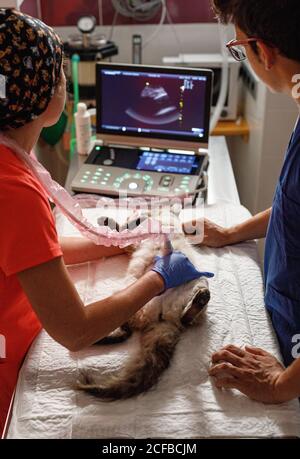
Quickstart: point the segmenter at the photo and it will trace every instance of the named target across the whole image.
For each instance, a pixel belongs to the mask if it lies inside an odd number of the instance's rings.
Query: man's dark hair
[[[226,23],[232,22],[250,37],[259,38],[268,45],[277,48],[281,54],[290,59],[295,60],[300,62],[300,0],[213,0],[213,6],[216,13],[221,22]]]

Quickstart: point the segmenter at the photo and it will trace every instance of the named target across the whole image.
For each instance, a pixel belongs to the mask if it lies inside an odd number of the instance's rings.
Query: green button
[[[104,170],[102,168],[98,168],[97,171],[102,172]]]
[[[96,151],[100,151],[102,147],[100,146],[96,146]]]
[[[153,178],[146,179],[144,176],[143,179],[147,184],[153,184],[154,183],[152,179]]]
[[[97,172],[96,171],[95,176],[101,176],[102,175],[101,172]]]
[[[86,180],[85,179],[81,179],[81,183],[86,183]]]
[[[110,173],[106,173],[106,177],[109,177],[113,174]]]

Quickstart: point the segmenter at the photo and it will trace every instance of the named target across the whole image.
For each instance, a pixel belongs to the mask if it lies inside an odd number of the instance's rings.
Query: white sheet
[[[264,307],[262,279],[257,257],[256,243],[245,243],[238,246],[219,250],[203,249],[201,254],[204,268],[217,274],[210,282],[212,297],[206,319],[200,327],[186,332],[181,338],[170,368],[166,371],[156,388],[146,394],[130,400],[106,404],[71,388],[78,375],[78,368],[91,367],[103,374],[119,368],[138,343],[137,338],[133,337],[125,344],[106,347],[93,347],[73,355],[53,341],[46,333],[42,332],[31,348],[20,375],[8,438],[162,438],[267,437],[300,436],[300,413],[298,401],[278,406],[267,406],[251,401],[234,390],[221,392],[214,388],[207,374],[211,353],[230,342],[241,346],[247,344],[261,347],[279,356],[277,343]],[[123,287],[127,258],[123,256],[115,258],[70,268],[70,273],[85,304],[108,295],[118,287]],[[247,218],[249,214],[244,208],[226,204],[206,209],[206,216],[221,224],[229,225]],[[58,225],[61,234],[70,234],[73,229],[59,220]]]

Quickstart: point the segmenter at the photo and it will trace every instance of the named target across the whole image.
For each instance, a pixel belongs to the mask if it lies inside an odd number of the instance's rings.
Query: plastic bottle
[[[75,115],[76,132],[77,148],[78,154],[82,155],[86,155],[89,153],[91,146],[91,137],[92,133],[91,124],[91,116],[89,112],[85,103],[78,103],[77,108],[77,112]]]

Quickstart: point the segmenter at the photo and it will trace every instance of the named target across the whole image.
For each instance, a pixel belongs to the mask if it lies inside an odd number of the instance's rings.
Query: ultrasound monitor
[[[97,131],[97,139],[92,148],[88,157],[71,184],[74,191],[96,193],[116,196],[122,191],[131,196],[153,196],[164,197],[189,195],[195,195],[204,179],[204,173],[208,165],[208,147],[212,78],[213,73],[209,70],[127,65],[104,63],[98,63],[96,67]]]
[[[212,73],[210,70],[154,67],[99,63],[97,67],[97,133],[99,137],[104,138],[111,136],[125,139],[130,137],[135,139],[135,144],[145,145],[140,139],[149,139],[150,145],[171,146],[179,146],[181,142],[194,147],[207,146],[209,134],[209,124],[211,104]]]

